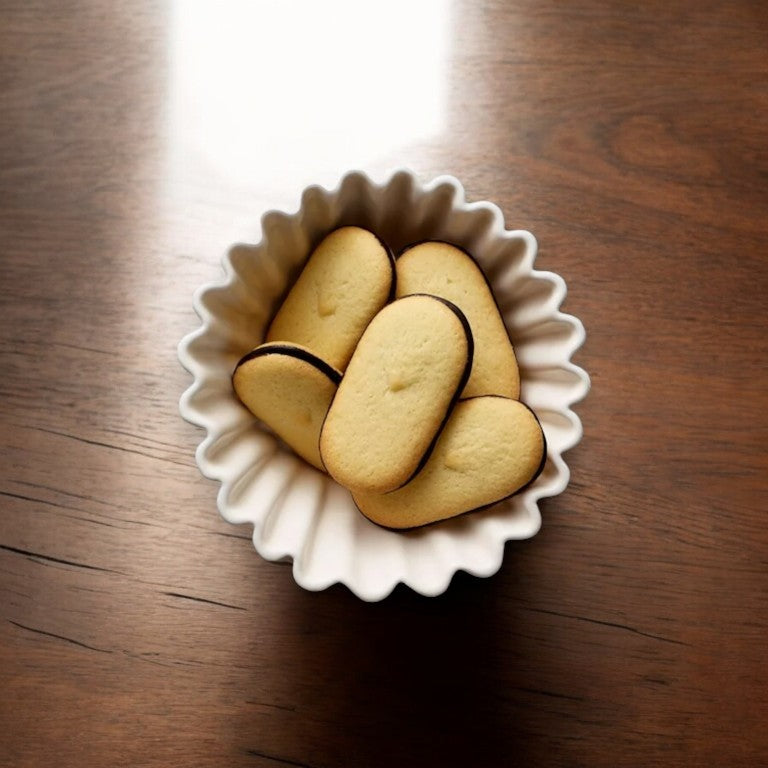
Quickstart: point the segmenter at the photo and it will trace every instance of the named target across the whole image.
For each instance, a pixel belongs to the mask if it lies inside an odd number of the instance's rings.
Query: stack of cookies
[[[471,256],[458,247],[439,241],[422,242],[405,249],[395,261],[388,247],[371,231],[348,226],[334,230],[317,246],[271,322],[264,343],[240,359],[232,377],[235,391],[245,406],[308,462],[350,490],[358,509],[373,522],[394,529],[414,528],[484,507],[512,495],[534,480],[542,469],[546,455],[545,437],[533,412],[519,400],[520,382],[515,354],[487,280]]]

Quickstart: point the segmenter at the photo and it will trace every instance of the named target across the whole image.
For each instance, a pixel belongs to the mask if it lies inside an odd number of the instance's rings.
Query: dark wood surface
[[[0,763],[4,766],[661,766],[768,766],[768,394],[768,13],[764,2],[444,2],[380,4],[73,2],[3,2],[0,18],[0,236]],[[294,208],[306,183],[331,183],[352,166],[379,173],[402,164],[424,175],[455,173],[473,198],[497,201],[511,226],[531,229],[540,241],[539,265],[561,273],[570,286],[565,308],[584,320],[589,340],[576,359],[592,374],[593,391],[579,407],[586,438],[567,457],[573,477],[566,493],[543,504],[544,528],[534,540],[509,545],[501,572],[487,581],[459,575],[444,596],[427,600],[401,588],[381,604],[363,604],[341,586],[313,595],[295,586],[288,567],[260,561],[243,530],[218,519],[214,484],[200,477],[192,456],[201,434],[178,417],[177,400],[190,381],[174,356],[177,340],[198,324],[190,306],[194,288],[219,276],[219,258],[231,242],[257,240],[259,215],[268,208]]]

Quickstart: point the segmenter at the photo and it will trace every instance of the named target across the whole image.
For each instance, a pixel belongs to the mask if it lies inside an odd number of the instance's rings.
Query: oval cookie
[[[332,232],[316,247],[274,318],[266,334],[267,342],[284,341],[302,345],[341,371],[345,369],[360,337],[371,319],[394,295],[394,262],[390,251],[372,232],[358,227],[346,226]]]
[[[238,363],[232,377],[234,389],[243,404],[259,419],[266,424],[298,454],[318,469],[324,469],[318,447],[321,428],[341,377],[341,373],[302,346],[280,343],[267,343],[246,354]]]
[[[426,465],[406,486],[387,494],[353,493],[354,501],[365,516],[381,526],[401,529],[419,526],[445,519],[493,504],[517,492],[537,477],[543,467],[546,454],[545,438],[537,419],[528,407],[516,400],[495,396],[487,396],[458,401]]]
[[[434,297],[421,295],[404,298],[385,307],[372,321],[361,338],[329,411],[321,433],[320,448],[323,461],[329,472],[339,483],[351,489],[384,492],[397,488],[407,482],[425,461],[454,401],[465,385],[472,361],[472,336],[463,314],[451,303]]]
[[[397,279],[396,294],[400,297],[416,293],[428,293],[450,300],[463,311],[471,327],[475,345],[472,373],[461,398],[495,394],[517,399],[520,393],[520,382],[517,362],[513,348],[490,287],[481,269],[470,255],[456,246],[438,241],[428,241],[409,247],[398,258],[396,264]]]

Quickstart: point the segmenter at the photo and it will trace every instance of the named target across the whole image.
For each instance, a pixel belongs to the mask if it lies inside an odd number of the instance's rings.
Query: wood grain
[[[336,67],[305,58],[271,5],[219,4],[202,39],[189,32],[197,4],[89,1],[0,3],[0,430],[0,764],[11,766],[487,766],[767,766],[768,464],[768,321],[768,12],[761,2],[434,2],[441,17],[370,6],[347,22],[353,32],[392,23],[424,34],[424,50],[391,49],[417,66],[439,47],[440,115],[411,115],[434,127],[387,145],[373,117],[340,142],[332,110],[296,121],[291,106],[316,97],[307,88],[263,104],[257,96],[295,67]],[[178,417],[177,400],[189,380],[175,359],[175,344],[197,323],[190,304],[195,287],[219,276],[218,258],[231,242],[258,238],[258,214],[271,207],[295,207],[301,187],[359,165],[378,174],[400,164],[429,176],[451,171],[465,183],[471,198],[497,201],[511,226],[531,229],[540,242],[539,265],[561,273],[570,286],[566,309],[583,318],[589,339],[577,359],[592,375],[593,391],[580,407],[586,438],[567,456],[573,476],[566,494],[543,503],[544,529],[531,541],[508,545],[503,570],[489,581],[458,576],[445,596],[426,600],[400,588],[382,604],[364,605],[339,586],[315,595],[295,586],[288,567],[260,561],[244,531],[217,518],[214,485],[200,476],[192,455],[201,435]],[[192,120],[182,83],[196,83],[202,113],[252,137],[259,173],[245,183],[223,172],[227,142]],[[209,104],[204,76],[188,62],[218,60],[199,42],[218,43],[233,80],[213,84],[240,99]],[[381,118],[403,135],[398,106],[410,83],[402,67],[383,77]],[[238,66],[272,39],[292,55],[271,71]],[[224,36],[253,23],[253,47],[228,50]],[[307,5],[294,12],[297,34],[311,45]],[[333,35],[342,11],[327,2],[329,21],[316,34]],[[316,158],[315,164],[287,162],[292,146]],[[343,63],[345,47],[325,46]]]

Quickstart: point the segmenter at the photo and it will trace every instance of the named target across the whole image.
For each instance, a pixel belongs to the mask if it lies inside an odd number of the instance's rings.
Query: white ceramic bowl
[[[235,245],[223,259],[225,279],[200,287],[193,302],[203,325],[179,342],[179,361],[195,378],[179,401],[182,417],[207,431],[195,454],[201,473],[222,483],[217,500],[221,515],[231,523],[252,523],[254,547],[266,560],[293,559],[293,577],[304,589],[321,590],[339,581],[364,600],[381,600],[401,581],[424,596],[443,593],[457,569],[485,577],[497,572],[502,562],[505,540],[531,538],[542,525],[537,500],[563,492],[570,474],[561,454],[580,441],[581,423],[570,407],[590,389],[588,375],[569,360],[586,336],[581,321],[558,310],[566,294],[565,282],[557,274],[533,270],[537,242],[529,232],[506,230],[501,210],[489,202],[467,203],[460,181],[446,175],[424,185],[410,172],[400,171],[378,184],[359,171],[346,174],[336,189],[306,188],[296,213],[269,212],[262,217],[262,241],[257,245]],[[317,242],[331,229],[348,223],[372,228],[397,253],[407,244],[424,239],[443,239],[468,249],[488,276],[516,351],[521,372],[522,398],[539,417],[549,446],[545,468],[537,480],[523,492],[488,509],[415,530],[400,533],[378,527],[359,514],[348,492],[328,477],[306,464],[257,423],[234,395],[230,377],[238,358],[263,341],[266,327],[282,296]]]

